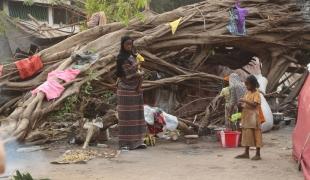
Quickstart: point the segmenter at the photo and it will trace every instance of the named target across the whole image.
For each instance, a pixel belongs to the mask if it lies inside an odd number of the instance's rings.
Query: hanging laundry
[[[3,70],[4,66],[2,65],[0,65],[0,78],[2,76],[3,72]]]
[[[49,73],[48,76],[47,81],[45,82],[34,90],[32,92],[33,95],[38,94],[36,93],[41,92],[45,93],[46,96],[48,100],[56,99],[56,98],[60,97],[63,92],[66,89],[56,80],[59,79],[66,81],[64,82],[69,82],[75,79],[80,72],[80,70],[74,69],[68,69],[63,71],[61,70],[56,70]]]
[[[169,24],[171,28],[172,32],[173,36],[174,35],[182,19],[182,17],[180,18],[179,19],[174,21],[170,23]]]
[[[48,79],[48,80],[34,90],[32,92],[33,96],[34,95],[40,92],[46,93],[45,94],[47,99],[50,100],[55,99],[59,97],[60,97],[63,92],[65,88],[59,83],[54,79]]]
[[[21,79],[25,79],[32,76],[33,75],[43,68],[43,64],[41,59],[40,56],[35,55],[25,59],[15,62],[15,64],[19,72]]]
[[[80,70],[76,69],[68,69],[63,71],[61,70],[57,70],[53,71],[48,74],[48,79],[57,79],[57,78],[66,81],[64,82],[69,82],[73,80],[77,77],[80,72]]]
[[[238,31],[240,34],[244,33],[244,34],[246,33],[245,22],[246,19],[245,18],[248,14],[248,10],[244,9],[246,8],[241,8],[237,3],[236,7],[238,19],[237,23]]]
[[[228,25],[227,27],[230,33],[234,35],[242,36],[246,35],[246,31],[245,22],[246,18],[245,18],[248,14],[248,10],[244,9],[246,8],[241,8],[238,3],[236,5],[229,10],[229,16],[230,20]]]

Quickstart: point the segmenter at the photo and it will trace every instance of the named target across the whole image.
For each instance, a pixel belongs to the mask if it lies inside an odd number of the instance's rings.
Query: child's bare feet
[[[258,161],[256,160],[261,160],[261,157],[257,155],[256,155],[250,160]]]
[[[249,154],[245,153],[240,155],[239,155],[234,158],[239,159],[249,159],[249,157],[250,159]]]

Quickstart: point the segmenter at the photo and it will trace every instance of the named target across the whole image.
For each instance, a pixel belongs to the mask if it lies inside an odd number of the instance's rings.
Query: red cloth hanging
[[[20,77],[21,79],[25,79],[32,76],[36,73],[43,68],[43,64],[41,59],[40,56],[36,55],[29,57],[25,59],[15,62],[15,64],[19,72]]]

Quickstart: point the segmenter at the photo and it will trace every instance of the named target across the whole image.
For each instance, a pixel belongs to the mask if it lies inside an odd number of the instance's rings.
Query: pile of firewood
[[[114,91],[116,78],[114,74],[116,59],[120,46],[120,38],[125,35],[129,35],[135,39],[134,44],[138,52],[145,57],[144,69],[149,75],[154,77],[144,81],[143,86],[147,99],[155,91],[167,89],[172,92],[178,102],[171,113],[179,116],[183,119],[184,127],[193,125],[192,122],[209,124],[213,122],[220,122],[220,117],[223,113],[214,107],[214,98],[222,88],[222,77],[216,76],[213,68],[217,65],[224,65],[232,69],[238,69],[249,63],[254,56],[259,57],[263,65],[262,72],[269,79],[268,91],[272,93],[277,87],[277,83],[292,63],[304,65],[310,61],[304,56],[310,47],[310,25],[304,18],[294,0],[243,0],[240,5],[249,11],[246,22],[247,32],[246,36],[234,36],[229,33],[226,26],[229,20],[228,10],[235,4],[235,0],[208,0],[203,2],[182,7],[172,11],[161,14],[156,14],[152,12],[145,12],[145,20],[134,19],[126,26],[121,23],[113,23],[87,30],[71,37],[39,53],[43,61],[44,67],[42,71],[33,78],[21,81],[14,64],[6,66],[0,79],[1,86],[8,89],[22,91],[23,95],[10,100],[0,108],[1,113],[10,108],[10,114],[2,120],[0,133],[2,137],[9,137],[13,136],[21,140],[25,139],[29,134],[43,123],[47,114],[53,111],[63,103],[67,97],[79,93],[81,88],[86,83],[93,85],[92,92],[99,96],[106,90]],[[86,51],[93,51],[99,55],[99,59],[93,64],[86,64],[80,68],[81,72],[77,79],[69,83],[61,82],[66,89],[60,98],[53,101],[47,101],[43,92],[32,97],[30,90],[34,89],[45,81],[48,73],[54,70],[64,70],[72,67],[74,62],[71,57],[73,53],[81,53]],[[175,34],[171,34],[171,28],[168,23],[173,21],[182,18]],[[298,93],[298,89],[292,91],[290,98],[295,98]]]

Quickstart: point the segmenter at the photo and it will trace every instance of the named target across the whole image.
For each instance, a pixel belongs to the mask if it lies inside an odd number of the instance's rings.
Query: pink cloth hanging
[[[63,71],[59,70],[56,70],[49,73],[48,76],[47,81],[45,82],[34,90],[32,92],[33,95],[38,94],[36,93],[41,92],[45,93],[46,96],[48,100],[56,99],[56,98],[60,97],[63,92],[66,89],[56,80],[59,79],[66,81],[64,82],[69,82],[75,79],[80,72],[80,70],[68,69]]]
[[[48,79],[56,79],[56,78],[66,81],[64,82],[69,82],[73,80],[79,75],[80,71],[81,70],[75,69],[68,69],[63,71],[61,70],[57,70],[53,71],[48,74]]]
[[[45,94],[48,100],[51,100],[57,98],[61,95],[65,88],[59,83],[56,80],[52,79],[48,79],[48,80],[34,90],[32,92],[33,96],[34,95],[40,92],[46,93]]]

